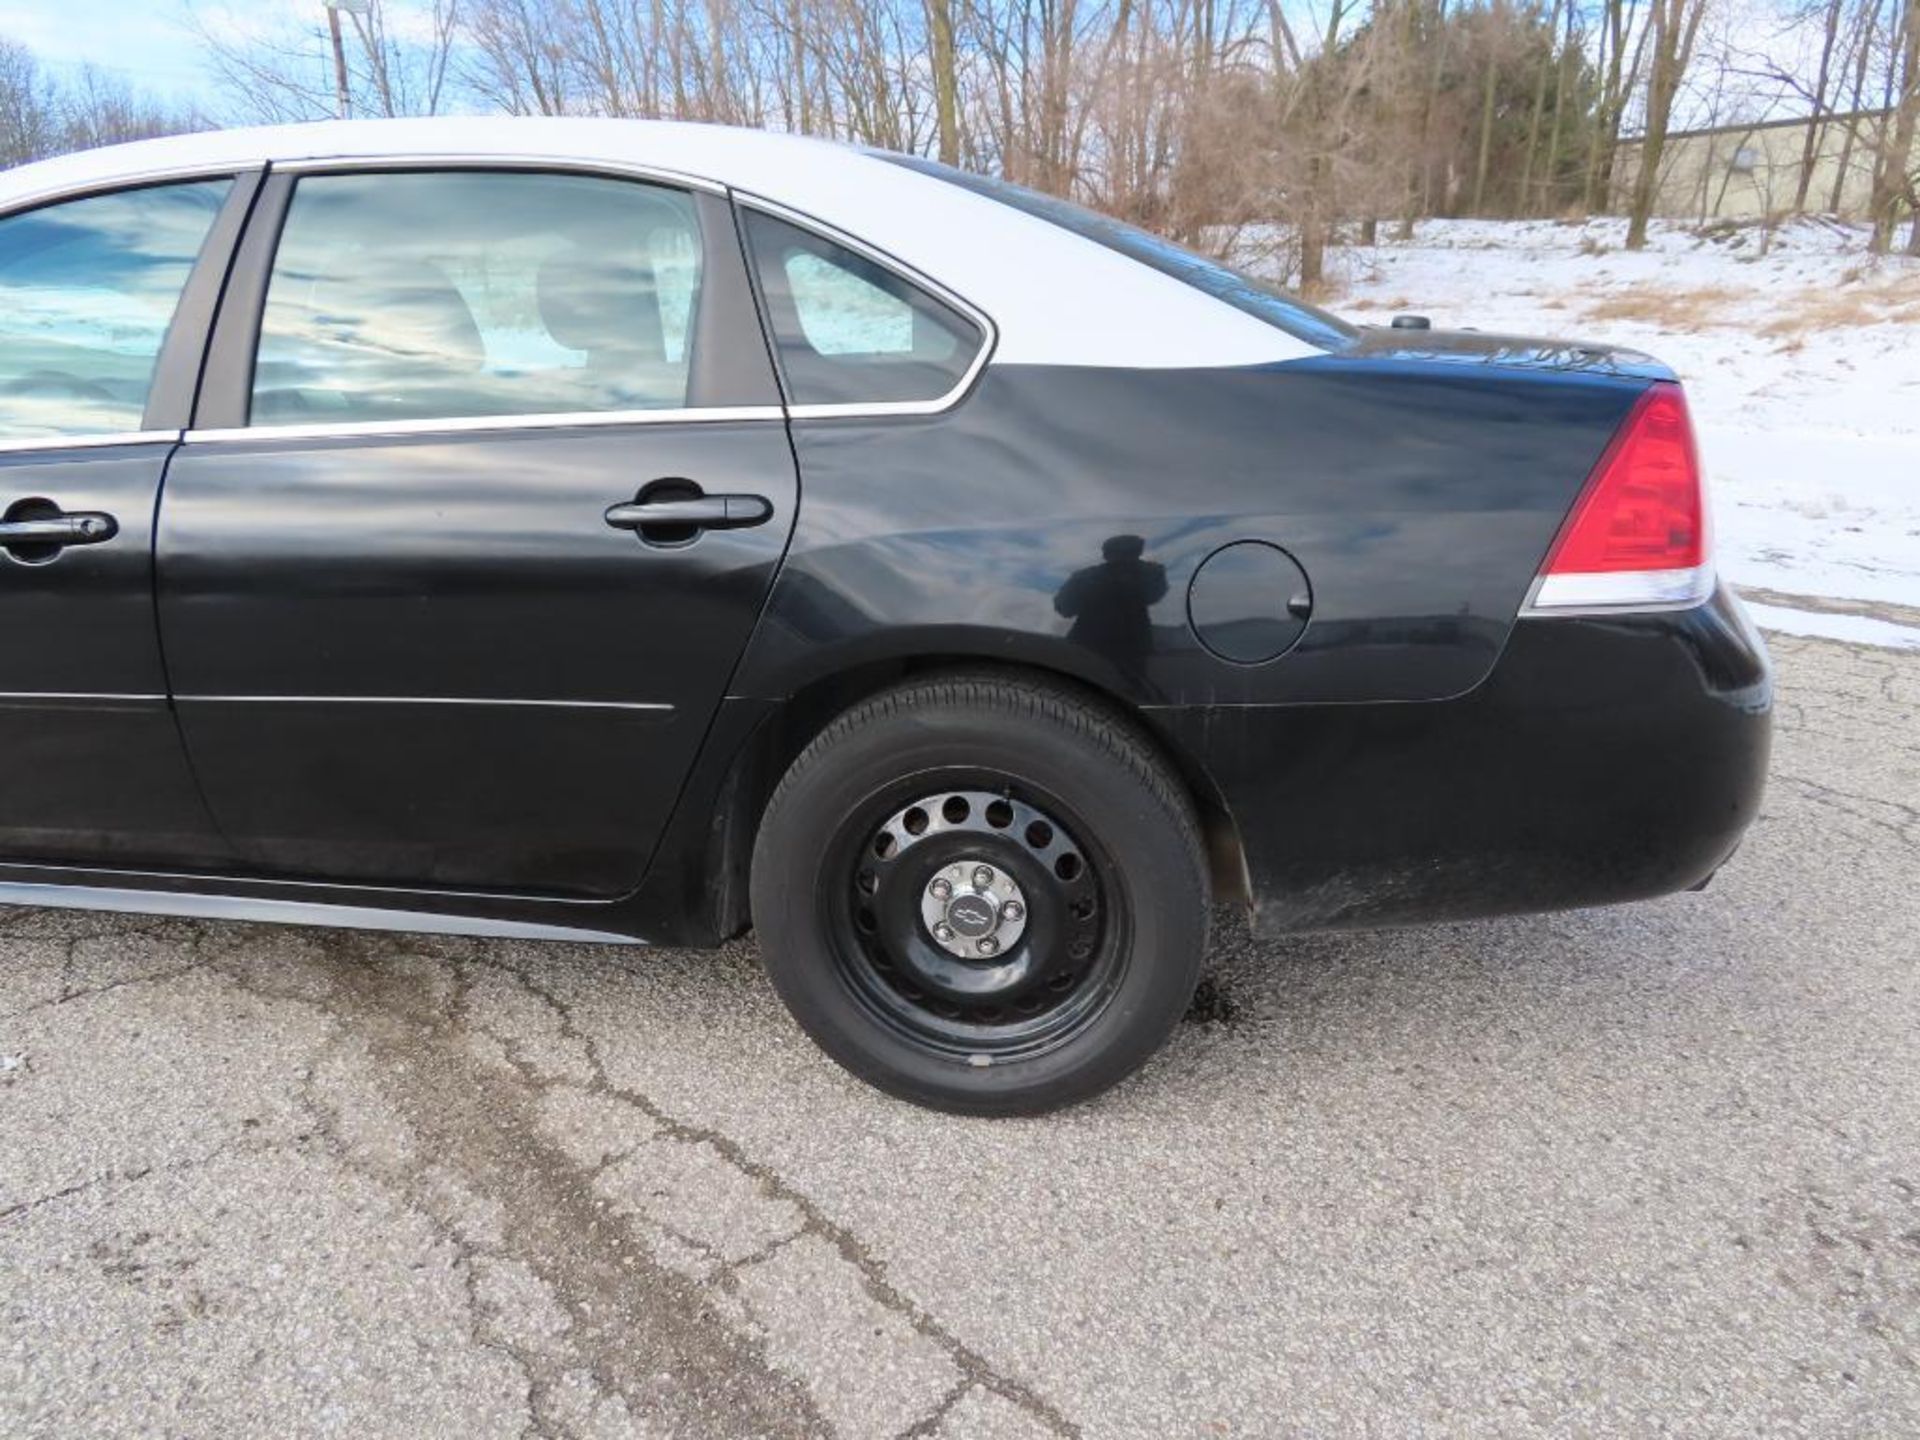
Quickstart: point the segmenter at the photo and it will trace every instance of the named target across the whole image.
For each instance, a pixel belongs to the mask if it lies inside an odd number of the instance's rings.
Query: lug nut
[[[984,890],[991,886],[995,878],[994,872],[988,867],[983,865],[976,868],[972,876],[974,888]]]
[[[976,948],[979,953],[985,955],[992,955],[998,952],[999,944],[993,937],[989,936],[978,941]]]
[[[936,878],[930,887],[931,893],[936,899],[945,900],[952,895],[952,883],[944,878]]]
[[[934,927],[935,938],[944,943],[953,941],[954,932],[950,926],[943,922]]]
[[[1001,908],[1002,917],[1008,921],[1017,921],[1021,919],[1024,913],[1024,908],[1018,900],[1007,900]]]

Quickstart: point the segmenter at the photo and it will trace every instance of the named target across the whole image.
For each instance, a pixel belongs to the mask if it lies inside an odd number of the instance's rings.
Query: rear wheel
[[[888,1092],[937,1108],[979,1114],[1037,1113],[1092,1096],[1133,1072],[1165,1039],[1190,1001],[1204,950],[1208,912],[1201,843],[1183,790],[1141,734],[1065,688],[1034,681],[985,678],[916,681],[862,703],[832,723],[795,761],[770,802],[755,843],[752,906],[764,962],[779,992],[805,1030],[844,1067]]]

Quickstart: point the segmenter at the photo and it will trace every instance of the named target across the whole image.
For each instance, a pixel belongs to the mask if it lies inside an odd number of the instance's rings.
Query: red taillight
[[[1692,429],[1682,391],[1676,383],[1655,383],[1643,394],[1602,457],[1541,570],[1544,577],[1699,569],[1707,562],[1707,539],[1700,469]]]

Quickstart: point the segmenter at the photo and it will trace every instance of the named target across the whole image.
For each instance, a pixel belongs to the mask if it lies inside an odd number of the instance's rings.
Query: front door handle
[[[16,518],[0,519],[0,547],[10,548],[15,546],[54,547],[100,543],[112,539],[117,533],[119,524],[113,515],[102,512],[84,512],[66,513],[55,511],[51,513],[30,513]]]
[[[612,505],[605,513],[606,524],[615,528],[645,532],[658,528],[669,531],[739,528],[763,524],[773,516],[773,505],[763,496],[734,494],[685,496],[628,502]]]

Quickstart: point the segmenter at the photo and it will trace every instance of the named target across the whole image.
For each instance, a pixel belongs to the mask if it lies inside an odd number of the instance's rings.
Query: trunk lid
[[[1626,348],[1586,341],[1505,335],[1466,329],[1448,330],[1367,325],[1353,343],[1340,352],[1345,358],[1400,362],[1444,363],[1518,370],[1580,373],[1651,381],[1676,379],[1670,368],[1649,355]]]

